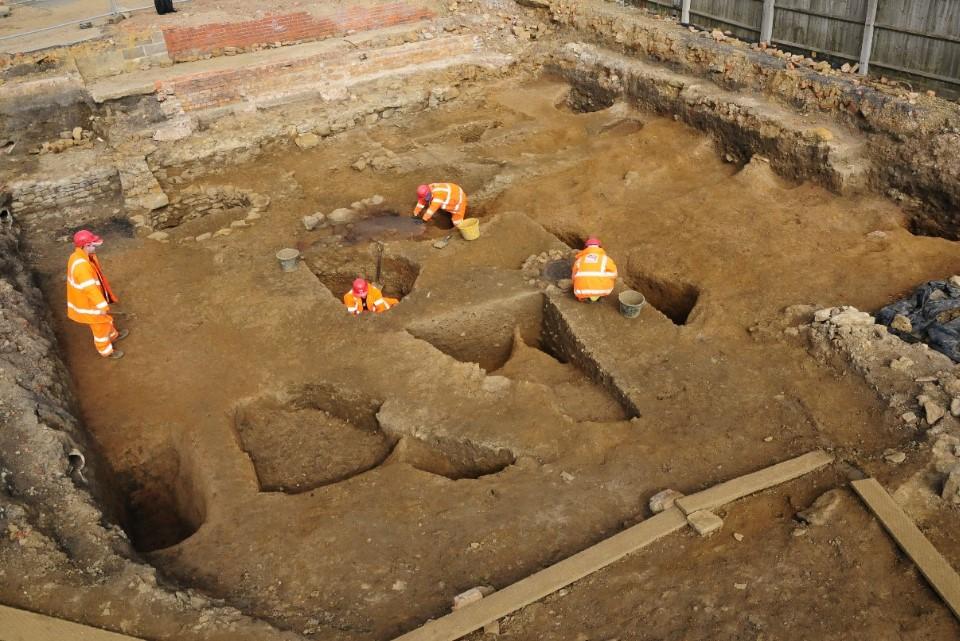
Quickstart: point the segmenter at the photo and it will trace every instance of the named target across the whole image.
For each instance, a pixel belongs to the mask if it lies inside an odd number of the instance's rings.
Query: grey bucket
[[[285,248],[280,250],[276,253],[276,257],[283,271],[288,272],[296,271],[300,254],[298,250],[290,248]]]
[[[645,298],[643,294],[634,290],[625,290],[618,295],[620,310],[622,315],[627,318],[634,318],[638,316],[646,303]]]

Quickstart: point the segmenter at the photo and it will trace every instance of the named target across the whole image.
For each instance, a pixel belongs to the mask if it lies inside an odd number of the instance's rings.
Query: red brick
[[[392,2],[369,7],[352,7],[337,10],[325,16],[315,17],[306,12],[269,16],[256,20],[233,23],[211,24],[194,27],[167,27],[162,29],[169,54],[175,61],[191,55],[203,55],[228,46],[241,47],[278,42],[288,44],[297,41],[306,41],[322,39],[353,29],[359,31],[416,21],[434,17],[433,12],[423,7],[412,6],[402,2]]]

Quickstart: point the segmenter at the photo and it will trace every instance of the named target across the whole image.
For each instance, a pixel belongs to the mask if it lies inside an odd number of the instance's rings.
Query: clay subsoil
[[[645,518],[647,498],[667,486],[687,493],[819,447],[833,449],[839,465],[725,508],[725,529],[708,540],[683,531],[508,618],[502,635],[522,639],[957,639],[960,626],[852,493],[826,525],[801,528],[793,515],[858,469],[886,481],[893,473],[879,454],[914,441],[860,378],[818,363],[789,334],[785,306],[849,304],[872,311],[924,280],[952,275],[960,258],[956,242],[911,235],[897,206],[875,197],[840,197],[814,185],[786,183],[758,159],[743,167],[722,161],[708,137],[676,122],[618,104],[586,114],[566,105],[568,86],[542,80],[494,85],[479,98],[325,140],[309,152],[285,146],[198,182],[248,188],[274,199],[257,224],[203,243],[185,239],[220,226],[202,219],[172,230],[168,244],[110,232],[101,254],[121,301],[118,323],[132,330],[119,363],[96,358],[87,330],[65,320],[62,267],[69,247],[50,238],[29,238],[75,382],[83,418],[128,495],[128,530],[144,556],[170,579],[223,599],[251,615],[320,640],[386,640],[448,611],[453,595],[481,583],[502,587]],[[326,285],[342,263],[374,275],[376,250],[368,241],[349,243],[345,226],[306,232],[300,218],[380,194],[386,210],[409,213],[417,183],[448,180],[462,184],[481,223],[482,239],[435,249],[430,244],[451,232],[433,226],[413,238],[386,237],[384,277],[404,299],[387,314],[353,319]],[[520,272],[528,256],[577,244],[588,234],[600,235],[627,285],[645,292],[650,303],[635,321],[621,317],[615,299],[584,305]],[[944,508],[919,525],[954,566],[960,566],[956,511]],[[306,258],[295,272],[281,272],[273,254],[282,247],[298,247]],[[397,154],[387,169],[351,169],[361,154]],[[184,185],[163,184],[172,198]]]

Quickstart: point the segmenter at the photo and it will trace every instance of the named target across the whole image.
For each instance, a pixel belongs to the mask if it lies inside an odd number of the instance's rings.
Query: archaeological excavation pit
[[[0,63],[0,303],[0,402],[13,429],[0,430],[0,604],[144,638],[195,641],[389,641],[449,614],[454,597],[480,585],[500,590],[652,516],[646,500],[666,488],[689,494],[818,448],[837,461],[813,474],[722,508],[723,529],[704,540],[686,529],[498,620],[502,637],[520,639],[741,638],[744,629],[786,641],[816,638],[957,638],[960,626],[845,486],[850,477],[878,478],[953,566],[960,566],[951,476],[960,424],[949,410],[960,391],[952,366],[885,333],[855,309],[877,310],[923,281],[948,279],[959,262],[956,104],[900,86],[676,23],[611,2],[372,2],[277,4],[268,14],[240,0],[219,8],[194,0],[189,9],[162,18],[145,11],[104,27],[104,39]],[[119,301],[110,310],[118,327],[130,330],[119,361],[98,357],[89,329],[67,318],[65,267],[73,233],[85,227],[105,238],[97,253]],[[596,235],[620,272],[612,295],[592,304],[574,300],[569,279],[573,255]],[[443,213],[427,223],[412,218],[418,184],[450,181],[463,187],[481,236],[468,241]],[[383,314],[352,317],[341,301],[359,277],[403,302]],[[843,496],[818,525],[795,517],[829,489]],[[648,303],[635,319],[621,315],[616,294],[639,290]],[[295,248],[300,261],[281,269],[276,253]]]

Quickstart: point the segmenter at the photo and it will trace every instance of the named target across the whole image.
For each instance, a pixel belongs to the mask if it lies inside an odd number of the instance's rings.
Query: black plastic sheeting
[[[916,289],[911,296],[882,308],[876,317],[878,323],[888,326],[890,332],[909,342],[924,342],[933,349],[946,355],[956,362],[960,362],[960,286],[948,281],[936,281],[926,282]],[[909,333],[890,326],[899,314],[909,319],[912,328]]]

